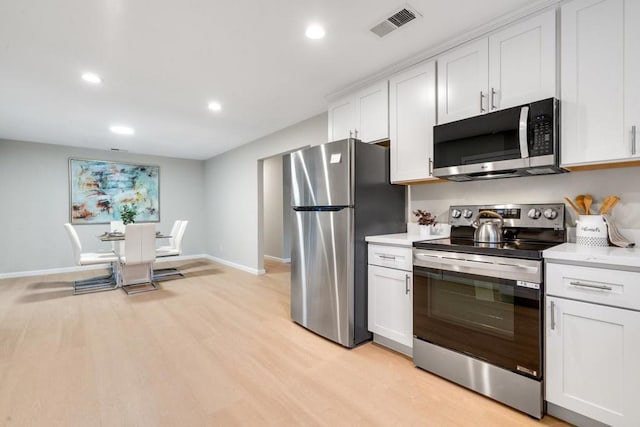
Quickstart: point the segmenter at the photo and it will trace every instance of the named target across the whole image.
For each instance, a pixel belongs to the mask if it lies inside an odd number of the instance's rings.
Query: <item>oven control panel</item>
[[[449,224],[452,226],[471,226],[480,214],[480,218],[494,218],[494,215],[479,213],[488,211],[499,215],[503,218],[505,227],[542,228],[546,228],[558,230],[563,230],[565,221],[565,208],[564,204],[553,203],[555,204],[521,204],[499,205],[467,205],[451,206],[449,210]]]

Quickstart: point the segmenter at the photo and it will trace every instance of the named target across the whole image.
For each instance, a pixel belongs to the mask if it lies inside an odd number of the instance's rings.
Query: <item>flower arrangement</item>
[[[137,211],[134,205],[129,205],[125,204],[120,207],[120,215],[124,225],[130,224],[131,223],[135,223],[135,218],[138,212]]]
[[[413,213],[418,219],[418,224],[420,225],[429,226],[433,226],[437,225],[436,216],[431,216],[433,215],[429,212],[422,210],[418,209],[413,211]]]

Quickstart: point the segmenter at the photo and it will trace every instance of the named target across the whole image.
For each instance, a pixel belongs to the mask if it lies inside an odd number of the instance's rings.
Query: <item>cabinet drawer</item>
[[[412,271],[412,248],[381,245],[369,244],[368,249],[368,264],[404,270],[408,271]]]
[[[617,307],[640,310],[640,273],[600,268],[596,268],[552,263],[546,263],[546,294]]]

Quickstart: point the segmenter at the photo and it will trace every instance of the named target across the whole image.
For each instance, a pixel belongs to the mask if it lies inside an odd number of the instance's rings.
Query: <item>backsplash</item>
[[[423,209],[435,214],[440,222],[448,222],[448,206],[456,204],[545,203],[562,203],[564,195],[573,198],[579,194],[592,194],[594,198],[592,209],[598,210],[605,197],[611,194],[618,195],[621,199],[612,212],[611,216],[620,229],[640,229],[640,168],[636,167],[565,173],[566,174],[516,178],[499,179],[488,181],[458,182],[450,182],[416,185],[410,186],[408,202],[408,217],[411,223],[416,221],[411,211],[415,209]],[[576,214],[567,206],[567,227],[575,227]]]

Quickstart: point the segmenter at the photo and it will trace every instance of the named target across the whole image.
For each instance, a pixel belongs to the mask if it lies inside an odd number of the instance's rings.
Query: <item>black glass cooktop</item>
[[[446,239],[431,240],[415,242],[413,246],[417,248],[463,253],[486,255],[535,260],[542,259],[542,251],[565,242],[564,231],[542,232],[538,233],[531,229],[511,229],[505,230],[505,241],[501,243],[481,243],[473,241],[473,228],[465,227],[461,227],[451,230],[451,237]]]
[[[500,243],[479,243],[472,240],[471,239],[443,239],[414,242],[414,247],[423,249],[438,250],[453,252],[487,255],[524,259],[542,259],[542,251],[557,245],[560,243],[548,243],[512,241]]]

